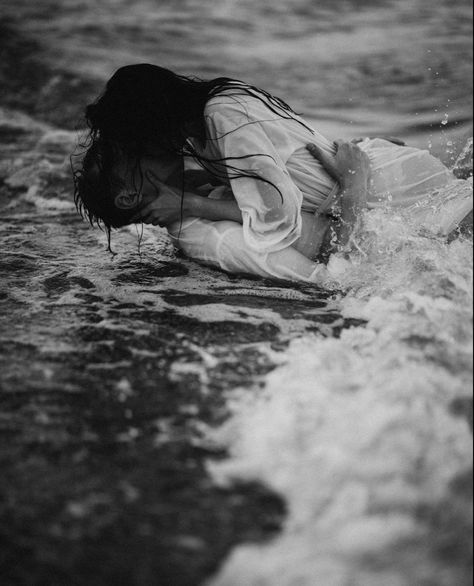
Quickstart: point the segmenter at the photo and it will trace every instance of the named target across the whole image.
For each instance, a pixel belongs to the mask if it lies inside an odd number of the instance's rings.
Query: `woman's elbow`
[[[302,225],[301,211],[297,209],[287,209],[282,206],[281,208],[268,210],[263,220],[264,225],[268,227],[269,231],[289,235],[295,235],[298,239],[301,235]]]

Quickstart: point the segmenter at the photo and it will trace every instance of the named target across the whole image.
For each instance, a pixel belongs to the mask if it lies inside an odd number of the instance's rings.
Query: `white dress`
[[[340,187],[306,149],[307,143],[315,143],[328,154],[335,154],[334,144],[317,132],[310,130],[302,119],[286,120],[271,111],[259,99],[246,95],[227,94],[211,99],[205,110],[208,136],[206,146],[199,154],[214,162],[211,166],[230,188],[225,192],[235,198],[242,212],[243,225],[228,221],[213,222],[197,218],[187,219],[182,226],[172,225],[169,231],[177,246],[191,258],[232,273],[246,273],[272,278],[323,284],[327,278],[326,267],[307,258],[292,247],[301,236],[303,211],[317,214],[329,209]],[[447,222],[438,216],[427,220],[421,215],[419,203],[435,190],[443,188],[458,180],[443,164],[426,151],[398,146],[380,139],[368,139],[359,145],[370,156],[372,179],[369,195],[369,207],[387,206],[410,207],[438,233],[449,233],[472,208],[472,196],[457,203]],[[236,178],[232,172],[225,173],[220,163],[222,159],[242,172],[261,177],[265,182],[253,177]],[[213,197],[221,197],[224,190],[218,189]]]

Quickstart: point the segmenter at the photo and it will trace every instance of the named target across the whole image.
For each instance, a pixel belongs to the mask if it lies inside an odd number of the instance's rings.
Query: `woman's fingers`
[[[368,155],[356,144],[343,140],[338,140],[334,143],[336,151],[335,156],[329,155],[317,145],[308,145],[308,150],[323,166],[330,176],[334,178],[341,186],[346,186],[355,182],[368,182],[370,175],[370,161]]]
[[[151,209],[150,210],[150,205],[148,204],[137,212],[131,219],[131,223],[136,222],[146,223],[145,220],[150,213]]]
[[[313,157],[317,159],[323,166],[330,176],[339,181],[340,176],[339,172],[335,164],[335,160],[333,156],[329,155],[316,145],[312,143],[307,145],[307,149]]]
[[[400,139],[390,136],[386,136],[382,137],[379,137],[398,146],[406,146],[406,143]]]
[[[156,200],[144,206],[137,214],[132,217],[131,222],[140,222],[146,224],[151,223],[156,216],[157,212],[156,205]]]
[[[159,178],[153,170],[147,170],[145,174],[145,176],[148,180],[153,186],[157,192],[158,194],[162,188],[166,186],[165,185]]]
[[[334,141],[334,144],[338,153],[340,149],[352,150],[350,149],[356,148],[360,150],[356,143],[350,142],[347,140],[341,139],[337,139],[339,140]]]
[[[398,138],[390,136],[370,136],[372,137],[367,137],[371,140],[379,139],[384,140],[388,142],[390,142],[398,146],[406,146],[406,143],[402,140]],[[366,138],[355,138],[351,140],[352,145],[353,144],[359,144],[364,141],[368,139]]]

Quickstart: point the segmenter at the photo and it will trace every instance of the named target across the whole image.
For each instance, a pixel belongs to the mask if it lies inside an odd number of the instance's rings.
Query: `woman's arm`
[[[289,247],[283,250],[266,254],[260,253],[250,248],[245,241],[242,225],[227,221],[212,222],[201,218],[196,218],[182,223],[178,222],[170,226],[168,230],[176,245],[190,258],[234,274],[247,274],[259,276],[266,278],[309,283],[321,286],[333,286],[334,282],[325,265],[313,262],[293,248]]]
[[[342,200],[341,209],[342,207],[341,220],[336,226],[337,244],[343,248],[348,244],[353,233],[357,225],[361,213],[367,206],[360,203],[367,195],[367,188],[361,184],[356,183],[348,187],[347,191],[343,191],[341,196]]]
[[[288,129],[279,117],[269,111],[261,101],[253,98],[240,100],[230,96],[220,96],[207,104],[205,114],[207,128],[209,139],[209,158],[214,160],[217,169],[223,172],[222,161],[228,162],[227,176],[234,196],[242,213],[242,220],[244,239],[248,246],[258,252],[267,253],[278,251],[293,245],[300,238],[302,231],[301,209],[303,201],[303,195],[291,177],[286,167],[286,156],[293,146],[288,135]]]
[[[154,184],[157,194],[156,198],[144,205],[136,215],[132,218],[131,222],[138,222],[157,226],[166,227],[186,217],[197,217],[213,221],[231,221],[242,224],[242,212],[235,200],[215,200],[188,192],[181,194],[178,190],[154,179]]]
[[[370,178],[370,162],[368,156],[353,142],[336,141],[337,152],[334,158],[329,156],[315,145],[308,145],[309,152],[322,163],[327,171],[341,186],[341,191],[337,201],[341,208],[341,219],[337,226],[337,234],[338,244],[342,247],[347,245],[361,215],[362,211],[367,208],[367,202],[368,186]]]
[[[184,175],[185,185],[186,190],[193,193],[201,187],[206,185],[210,185],[214,187],[221,185],[223,183],[209,172],[205,170],[201,169],[190,169],[185,171]]]
[[[222,221],[227,220],[236,222],[242,224],[243,222],[242,213],[236,201],[234,200],[215,200],[188,193],[185,197],[184,208],[185,216],[189,216],[202,218],[213,221]]]

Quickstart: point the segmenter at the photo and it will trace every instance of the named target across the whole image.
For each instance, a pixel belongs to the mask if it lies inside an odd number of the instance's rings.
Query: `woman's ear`
[[[114,201],[116,207],[123,210],[132,210],[138,207],[142,200],[142,195],[138,193],[132,193],[124,191],[117,195]]]

